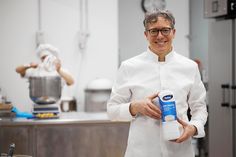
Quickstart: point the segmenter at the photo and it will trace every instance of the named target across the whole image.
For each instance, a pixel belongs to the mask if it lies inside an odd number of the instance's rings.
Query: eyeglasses
[[[173,28],[166,28],[168,27],[160,29],[155,28],[147,30],[150,34],[150,35],[154,37],[154,36],[158,36],[158,35],[160,31],[163,36],[168,36],[170,33],[172,29]]]

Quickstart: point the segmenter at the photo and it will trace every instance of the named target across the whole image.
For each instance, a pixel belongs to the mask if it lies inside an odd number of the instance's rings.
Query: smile
[[[162,46],[166,44],[166,41],[156,41],[155,43],[158,45]]]

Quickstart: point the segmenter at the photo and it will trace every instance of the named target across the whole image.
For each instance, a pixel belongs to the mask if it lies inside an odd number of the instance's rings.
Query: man
[[[65,81],[67,85],[72,85],[74,82],[74,80],[72,76],[66,70],[61,67],[61,62],[58,57],[58,49],[48,44],[42,44],[37,48],[36,53],[39,58],[41,61],[41,63],[39,64],[35,63],[31,63],[26,65],[21,65],[16,68],[16,72],[20,74],[22,77],[26,77],[27,78],[33,76],[55,76],[59,75]]]
[[[145,29],[144,33],[149,43],[147,51],[137,56],[123,62],[120,67],[117,78],[112,90],[112,93],[107,105],[107,112],[111,120],[124,121],[131,121],[130,126],[128,142],[125,157],[195,157],[191,143],[191,137],[202,137],[205,135],[204,128],[207,118],[207,113],[205,101],[206,92],[201,79],[197,64],[193,61],[175,52],[172,43],[176,32],[175,27],[175,20],[173,16],[169,11],[156,10],[145,15],[144,24]],[[163,139],[162,125],[160,119],[162,114],[160,108],[156,105],[158,93],[163,90],[169,90],[173,92],[176,100],[176,105],[178,121],[182,129],[181,135],[178,139],[171,141],[167,141]],[[191,118],[189,122],[187,114],[188,107],[191,111]]]

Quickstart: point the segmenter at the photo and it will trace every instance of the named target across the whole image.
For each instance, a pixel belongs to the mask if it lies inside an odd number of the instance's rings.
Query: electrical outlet
[[[44,40],[45,36],[45,33],[42,31],[37,31],[36,34],[36,45],[39,46],[41,44],[43,44],[45,39]]]
[[[87,44],[87,42],[89,35],[88,31],[79,31],[79,35],[78,33],[79,37],[79,47],[82,51],[83,50],[86,48]]]

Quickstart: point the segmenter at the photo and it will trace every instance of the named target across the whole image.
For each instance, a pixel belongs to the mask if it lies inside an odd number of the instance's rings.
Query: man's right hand
[[[30,64],[30,68],[37,68],[38,64],[36,63],[31,62]]]
[[[153,101],[158,95],[158,93],[151,95],[146,98],[145,99],[131,102],[130,107],[130,112],[132,116],[134,116],[139,113],[143,115],[145,115],[155,119],[161,119],[161,111],[159,107],[153,103]]]
[[[16,72],[20,74],[22,78],[23,76],[24,78],[27,69],[32,68],[37,68],[38,64],[36,63],[31,63],[26,65],[21,65],[17,67],[16,68]]]

